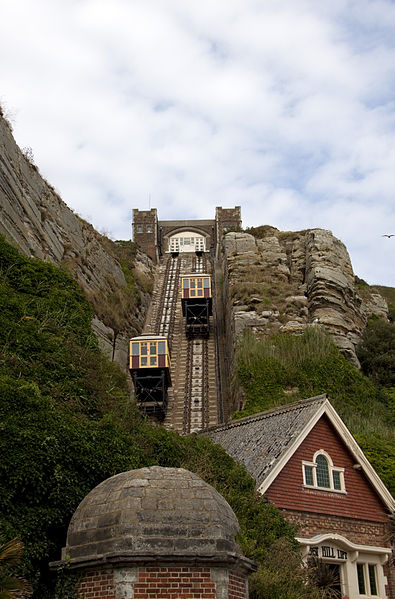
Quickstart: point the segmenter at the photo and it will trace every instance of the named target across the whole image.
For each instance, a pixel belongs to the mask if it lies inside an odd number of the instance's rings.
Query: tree
[[[27,597],[31,594],[31,587],[25,580],[17,576],[13,571],[13,567],[17,565],[23,553],[23,544],[17,537],[0,545],[0,599],[11,599],[14,597],[18,597],[20,599]]]
[[[363,372],[373,380],[378,386],[391,387],[395,386],[395,322],[387,322],[378,318],[370,317],[361,342],[357,348],[357,354],[360,361]]]

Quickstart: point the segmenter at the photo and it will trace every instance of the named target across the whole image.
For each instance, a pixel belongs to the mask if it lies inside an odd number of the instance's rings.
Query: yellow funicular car
[[[209,337],[210,321],[209,319],[212,314],[212,282],[211,275],[202,273],[195,273],[181,276],[182,310],[185,321],[185,332],[188,337]]]
[[[167,390],[171,386],[170,363],[170,355],[168,341],[166,337],[153,335],[146,335],[130,339],[130,358],[129,367],[134,385],[138,404],[145,413],[155,416],[160,420],[164,419],[167,407]]]

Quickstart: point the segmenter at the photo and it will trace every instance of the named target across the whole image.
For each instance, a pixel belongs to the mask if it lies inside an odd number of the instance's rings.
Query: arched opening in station
[[[204,236],[198,233],[191,231],[185,231],[183,232],[179,232],[175,234],[169,238],[169,246],[168,251],[171,253],[202,252],[206,252],[206,240]]]

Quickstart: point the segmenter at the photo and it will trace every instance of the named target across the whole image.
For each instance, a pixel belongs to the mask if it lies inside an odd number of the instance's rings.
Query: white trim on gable
[[[378,494],[389,510],[395,511],[395,502],[393,497],[379,477],[350,432],[341,419],[327,398],[325,400],[304,428],[280,458],[274,465],[271,471],[257,490],[262,494],[266,492],[284,467],[300,446],[317,423],[324,414],[328,417],[344,443],[354,457],[356,464],[360,465],[362,470]]]

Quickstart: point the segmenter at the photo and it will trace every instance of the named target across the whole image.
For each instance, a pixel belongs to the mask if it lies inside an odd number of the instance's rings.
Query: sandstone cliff
[[[14,141],[10,127],[5,119],[0,114],[0,231],[24,254],[57,263],[72,273],[93,305],[95,313],[92,325],[103,350],[125,368],[127,363],[127,339],[141,331],[150,297],[149,292],[152,285],[152,264],[149,258],[139,252],[128,242],[117,244],[102,236],[89,224],[69,209],[56,192],[41,176],[37,168],[21,151]]]
[[[225,277],[228,301],[232,307],[234,332],[236,336],[246,327],[251,327],[255,334],[269,335],[277,333],[300,333],[308,326],[322,326],[331,334],[335,343],[351,362],[358,366],[355,348],[365,327],[368,315],[374,313],[386,319],[389,310],[385,301],[377,292],[364,290],[363,298],[358,292],[349,256],[344,244],[334,237],[330,231],[315,229],[297,232],[281,232],[270,226],[256,228],[259,238],[248,233],[234,232],[228,233],[224,239],[225,263]]]

